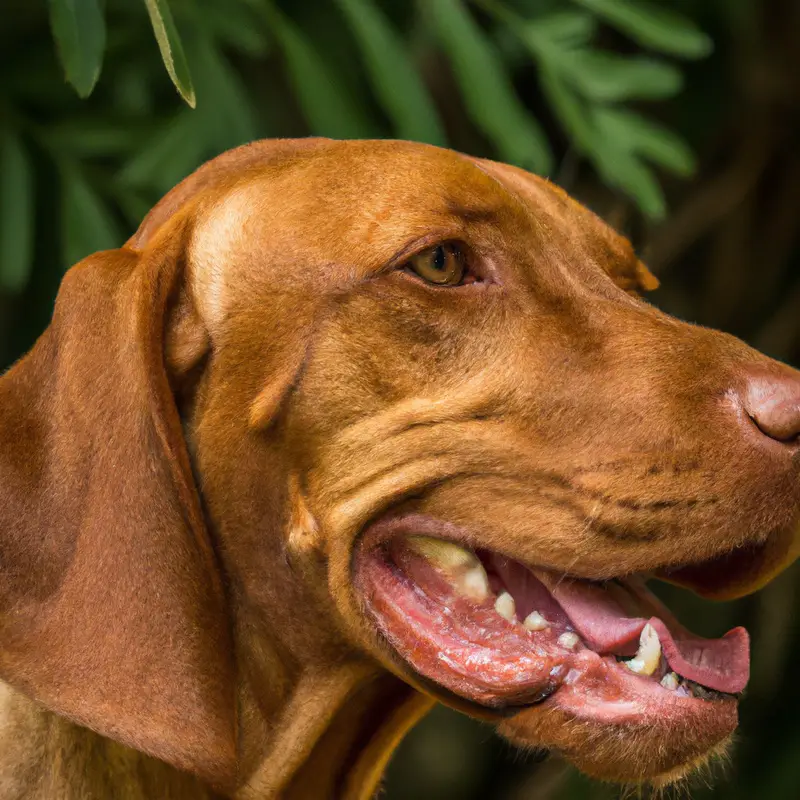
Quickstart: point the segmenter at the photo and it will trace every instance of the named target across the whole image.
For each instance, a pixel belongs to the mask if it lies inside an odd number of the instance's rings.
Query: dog
[[[800,536],[800,374],[725,334],[672,319],[640,297],[658,284],[625,240],[553,184],[514,167],[408,141],[261,140],[206,163],[161,199],[124,247],[91,255],[65,274],[50,325],[30,352],[0,378],[0,798],[368,798],[401,737],[437,702],[493,722],[509,741],[556,750],[592,777],[667,784],[723,748],[737,725],[737,704],[750,669],[747,633],[740,627],[714,641],[694,637],[644,586],[656,577],[721,600],[756,591],[796,558]]]

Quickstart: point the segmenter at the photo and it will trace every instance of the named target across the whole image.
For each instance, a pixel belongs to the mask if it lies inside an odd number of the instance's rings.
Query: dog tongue
[[[749,678],[749,636],[744,628],[735,628],[720,639],[703,639],[695,636],[680,625],[655,596],[642,586],[632,587],[630,591],[621,587],[610,588],[580,580],[558,579],[551,574],[537,570],[535,575],[547,588],[563,609],[576,629],[590,648],[601,654],[631,655],[635,654],[642,629],[649,622],[656,631],[661,642],[662,652],[671,669],[683,677],[720,692],[737,693],[743,690]]]

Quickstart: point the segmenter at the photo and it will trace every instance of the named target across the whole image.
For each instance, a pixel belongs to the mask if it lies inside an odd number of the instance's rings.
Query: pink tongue
[[[622,606],[621,601],[632,610],[651,612],[663,608],[658,600],[648,592],[643,597],[640,589],[636,596],[626,595],[623,589],[615,598],[607,588],[583,581],[566,579],[557,580],[555,576],[537,570],[536,575],[562,607],[572,623],[589,647],[599,653],[611,653],[619,655],[632,655],[637,649],[639,636],[648,620],[659,635],[663,654],[671,669],[683,677],[720,692],[737,693],[743,690],[749,678],[749,637],[746,630],[740,627],[733,629],[720,639],[703,639],[695,637],[673,619],[669,620],[675,635],[659,617],[628,616]]]

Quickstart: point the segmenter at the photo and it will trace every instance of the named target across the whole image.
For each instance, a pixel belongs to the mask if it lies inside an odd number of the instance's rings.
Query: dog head
[[[737,698],[748,678],[747,634],[740,628],[713,642],[696,639],[646,590],[644,580],[658,576],[720,599],[755,591],[795,558],[800,524],[800,375],[729,336],[674,320],[637,296],[657,284],[624,240],[554,186],[517,169],[413,143],[309,141],[253,144],[211,162],[165,197],[122,251],[90,258],[67,279],[49,338],[4,379],[5,437],[24,456],[44,442],[43,463],[6,466],[15,477],[1,483],[15,521],[16,561],[53,575],[53,587],[35,590],[21,578],[7,588],[8,605],[31,610],[52,603],[74,671],[98,669],[85,650],[104,660],[109,631],[87,624],[84,578],[64,597],[65,578],[97,569],[97,520],[131,530],[130,509],[136,506],[138,526],[114,567],[124,578],[142,535],[150,542],[146,590],[120,624],[119,636],[137,653],[152,650],[154,637],[127,617],[157,619],[160,643],[182,654],[194,696],[208,695],[195,723],[216,720],[194,750],[175,753],[172,719],[142,737],[141,697],[108,720],[113,677],[97,698],[71,699],[44,639],[31,640],[29,616],[10,623],[2,674],[63,713],[193,770],[231,732],[225,697],[232,668],[222,655],[200,666],[201,653],[225,651],[228,615],[247,608],[256,635],[269,639],[285,663],[323,665],[350,657],[367,657],[443,703],[498,722],[502,733],[517,742],[556,748],[593,776],[617,780],[668,780],[719,746],[737,725]],[[43,421],[37,380],[85,385]],[[19,496],[47,490],[47,476],[60,469],[80,476],[81,510],[65,498],[77,490],[67,475],[44,507]],[[49,543],[39,541],[64,515],[85,514]],[[76,428],[94,445],[62,461]],[[152,697],[178,692],[158,667]],[[212,550],[218,554],[231,590],[223,599]],[[90,359],[103,357],[104,376],[90,375]],[[10,436],[12,429],[26,433],[26,449]],[[118,605],[119,586],[103,590]]]

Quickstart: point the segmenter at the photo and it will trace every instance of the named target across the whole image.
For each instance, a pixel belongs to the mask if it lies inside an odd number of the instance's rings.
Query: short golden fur
[[[66,274],[50,326],[30,353],[0,379],[0,676],[5,682],[0,739],[0,798],[370,797],[393,747],[436,699],[494,718],[436,691],[398,662],[367,623],[349,574],[353,544],[365,523],[396,503],[410,503],[473,530],[476,541],[527,561],[595,578],[655,569],[681,558],[700,561],[753,542],[761,559],[718,592],[730,596],[757,588],[794,558],[800,502],[797,461],[756,459],[715,405],[746,370],[784,381],[797,375],[726,335],[673,320],[634,296],[657,284],[622,238],[552,185],[516,169],[409,142],[258,142],[212,160],[163,198],[124,248],[89,256]],[[657,726],[607,735],[533,709],[501,723],[508,737],[559,748],[589,773],[623,780],[669,773],[718,745],[700,730],[674,736]],[[503,279],[473,294],[433,290],[394,269],[413,248],[448,239],[466,240]]]

